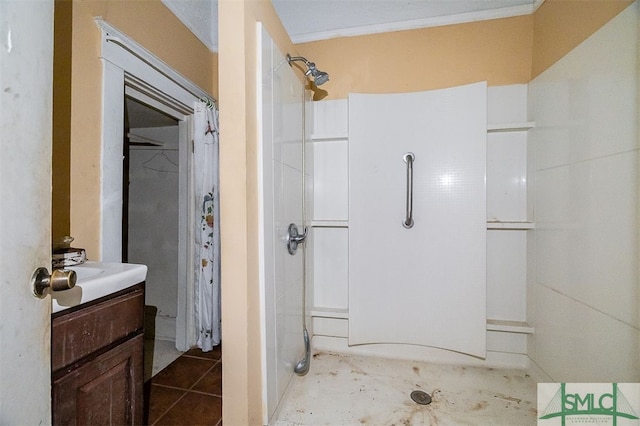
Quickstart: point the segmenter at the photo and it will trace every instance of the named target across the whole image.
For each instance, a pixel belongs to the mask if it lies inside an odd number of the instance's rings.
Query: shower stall
[[[291,178],[265,180],[265,213],[280,231],[264,244],[275,252],[279,244],[284,248],[289,219],[276,219],[278,209],[266,203],[268,185],[287,187],[297,182],[308,214],[296,224],[308,227],[306,275],[301,264],[287,271],[301,280],[271,306],[265,303],[266,395],[270,410],[264,421],[283,424],[342,423],[391,423],[391,417],[354,417],[357,405],[370,404],[371,413],[386,399],[396,404],[381,410],[383,416],[405,410],[409,415],[393,417],[393,422],[418,420],[411,415],[437,416],[464,422],[461,412],[492,425],[512,408],[523,411],[500,425],[536,421],[535,382],[640,382],[638,346],[638,190],[638,76],[637,49],[638,7],[636,3],[530,83],[488,87],[483,83],[443,90],[434,105],[413,99],[419,94],[372,95],[352,94],[348,98],[315,102],[303,115],[283,121],[284,111],[304,111],[303,93],[295,93],[296,102],[281,96],[300,86],[287,72],[286,60],[263,31],[263,70],[262,91],[263,120],[263,135],[305,134],[305,138],[264,153],[263,170],[287,170]],[[449,403],[457,373],[470,377],[474,366],[497,368],[499,376],[481,379],[476,394],[456,407]],[[296,377],[292,371],[303,355],[300,312],[303,280],[307,282],[306,314],[313,356],[308,376]],[[416,408],[398,377],[406,373],[410,385],[432,391],[439,412]],[[304,261],[283,255],[272,264],[265,256],[265,283],[289,262]],[[451,140],[421,126],[426,122],[454,134]],[[487,414],[487,396],[502,403],[492,416]],[[372,370],[383,371],[384,381],[365,381]],[[302,177],[313,179],[313,191],[301,191]],[[305,158],[304,170],[287,162],[290,157]],[[516,381],[526,386],[526,398],[510,387]],[[323,361],[331,369],[323,375],[313,368]],[[455,104],[456,91],[467,89],[461,104]],[[586,360],[580,354],[603,354]],[[437,115],[449,111],[451,119]]]

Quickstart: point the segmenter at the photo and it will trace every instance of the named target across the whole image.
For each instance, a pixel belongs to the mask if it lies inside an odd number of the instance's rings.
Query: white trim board
[[[342,37],[348,37],[382,33],[418,29],[443,26],[497,19],[528,15],[532,14],[540,7],[544,0],[536,0],[534,4],[508,7],[484,11],[463,13],[444,16],[433,17],[410,20],[368,25],[302,34],[294,35],[290,35],[291,39],[294,44],[324,40]]]
[[[101,164],[100,195],[101,202],[100,229],[100,253],[102,261],[120,262],[122,249],[122,205],[123,197],[122,182],[123,166],[122,161],[124,122],[124,109],[125,85],[127,88],[127,95],[154,106],[179,121],[180,159],[180,205],[193,206],[193,194],[189,176],[190,162],[188,143],[191,139],[191,126],[194,107],[201,99],[212,100],[210,95],[119,30],[98,17],[94,19],[101,32],[101,57],[103,64],[102,100]],[[181,350],[188,350],[196,341],[193,308],[193,276],[187,267],[193,264],[193,235],[188,230],[193,228],[191,206],[180,212],[179,225],[178,293],[176,327],[176,347]]]

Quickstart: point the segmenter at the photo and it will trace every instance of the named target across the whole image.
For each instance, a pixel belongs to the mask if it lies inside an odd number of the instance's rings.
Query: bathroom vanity
[[[52,315],[52,345],[51,349],[52,375],[52,422],[57,425],[124,425],[143,424],[143,351],[144,281],[140,283],[99,298],[56,312]]]

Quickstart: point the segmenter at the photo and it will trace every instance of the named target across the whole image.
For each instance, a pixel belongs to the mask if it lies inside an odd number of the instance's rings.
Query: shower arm
[[[313,70],[317,70],[316,69],[315,63],[309,61],[305,58],[300,56],[293,57],[288,54],[287,55],[286,59],[290,66],[292,66],[291,62],[299,61],[304,63],[307,67],[307,69],[305,73],[305,76],[312,74]]]
[[[307,67],[314,63],[312,63],[305,58],[300,56],[293,57],[289,54],[287,54],[286,58],[288,63],[291,65],[291,62],[299,61],[304,62]]]
[[[318,70],[314,62],[309,61],[305,58],[300,56],[293,57],[292,58],[290,54],[286,54],[286,59],[290,67],[293,67],[292,62],[298,61],[302,62],[306,65],[307,69],[303,74],[307,77],[313,77],[313,83],[318,86],[323,84],[329,80],[329,74],[325,72]]]

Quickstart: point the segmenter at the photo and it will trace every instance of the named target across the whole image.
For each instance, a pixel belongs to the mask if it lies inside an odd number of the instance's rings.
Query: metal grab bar
[[[413,228],[414,222],[412,215],[413,205],[413,163],[415,159],[415,155],[410,152],[406,152],[403,157],[404,162],[407,163],[407,173],[406,208],[406,220],[401,224],[407,229]]]

